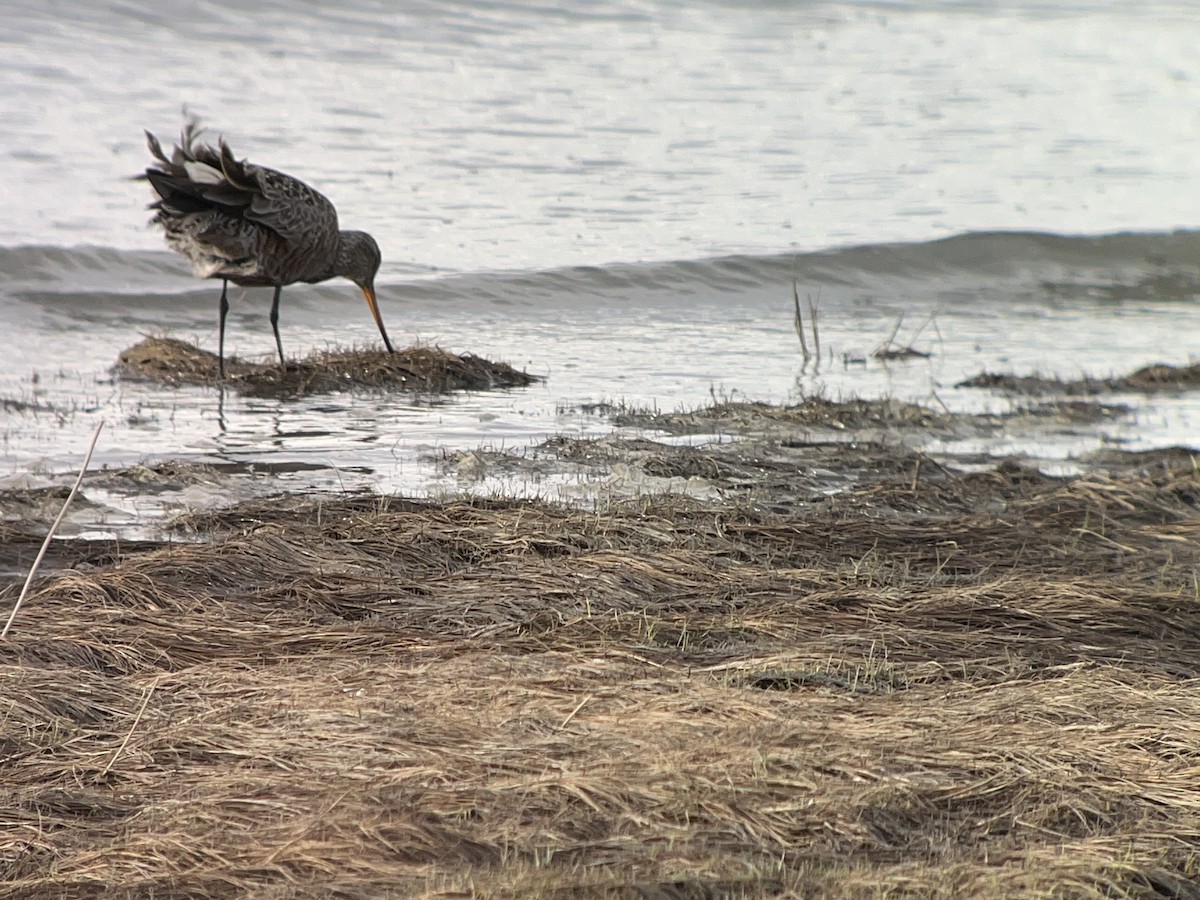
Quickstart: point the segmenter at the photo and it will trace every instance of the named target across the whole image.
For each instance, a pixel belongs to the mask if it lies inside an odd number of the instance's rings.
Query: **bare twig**
[[[3,630],[0,633],[0,639],[6,638],[18,612],[27,594],[35,574],[61,521],[78,490],[86,472],[103,425],[103,419],[96,426],[77,478],[57,517],[54,521],[32,565],[21,592]]]

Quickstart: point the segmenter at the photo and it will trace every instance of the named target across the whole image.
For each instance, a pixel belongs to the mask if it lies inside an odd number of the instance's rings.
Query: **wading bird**
[[[149,149],[156,160],[141,177],[150,182],[160,199],[149,207],[157,212],[152,222],[163,228],[167,245],[188,259],[197,277],[223,279],[219,310],[219,373],[223,379],[225,322],[229,307],[227,288],[229,281],[242,286],[274,286],[274,296],[270,316],[281,364],[285,363],[278,325],[281,287],[297,282],[316,283],[335,277],[348,278],[361,288],[388,351],[394,352],[379,311],[373,283],[382,259],[378,245],[369,234],[359,231],[340,231],[335,206],[324,196],[300,180],[278,171],[235,159],[223,138],[217,149],[197,141],[200,131],[197,121],[186,125],[169,159],[155,136],[146,131]]]

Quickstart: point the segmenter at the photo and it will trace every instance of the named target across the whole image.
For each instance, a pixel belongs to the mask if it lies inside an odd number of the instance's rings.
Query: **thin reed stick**
[[[803,322],[800,303],[798,295],[798,289],[797,282],[794,272],[793,275],[794,327],[799,338],[802,350],[803,359],[807,362],[811,357],[807,344],[803,326]]]
[[[54,521],[32,565],[21,592],[3,630],[0,633],[0,639],[5,639],[28,592],[32,581],[54,535],[79,488],[86,472],[103,425],[102,419],[97,424],[77,478],[57,517]]]
[[[796,285],[796,254],[792,253],[792,325],[796,326],[796,333],[800,338],[800,353],[804,354],[804,361],[808,362],[813,356],[809,351],[809,342],[804,340],[804,318],[800,312],[800,292]]]
[[[819,364],[821,352],[818,324],[818,309],[821,289],[818,285],[815,300],[812,294],[807,295],[810,317],[810,323],[812,332],[814,347],[814,352]]]

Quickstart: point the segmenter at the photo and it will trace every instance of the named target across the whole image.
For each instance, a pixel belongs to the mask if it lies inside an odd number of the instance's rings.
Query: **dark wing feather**
[[[328,247],[331,253],[336,248],[338,225],[336,209],[326,197],[300,180],[273,169],[234,159],[228,145],[221,143],[220,168],[228,184],[252,194],[249,205],[244,211],[245,217],[272,230],[290,244],[309,245],[315,249]]]
[[[236,159],[223,139],[215,162],[223,177],[223,183],[208,191],[208,195],[218,202],[236,197],[245,218],[272,230],[290,244],[320,246],[337,235],[338,225],[336,210],[327,198],[298,179],[272,169]]]

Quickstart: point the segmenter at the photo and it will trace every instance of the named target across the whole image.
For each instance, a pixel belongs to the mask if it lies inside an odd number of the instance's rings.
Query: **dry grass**
[[[539,380],[504,363],[494,362],[469,354],[456,355],[436,347],[413,346],[392,354],[376,349],[342,349],[316,352],[302,360],[291,360],[284,367],[274,363],[258,363],[232,358],[226,360],[226,385],[242,393],[258,396],[296,396],[346,390],[394,390],[438,393],[459,390],[481,390],[526,386]],[[116,368],[122,377],[174,386],[219,384],[217,355],[178,339],[149,337],[121,353]]]
[[[428,503],[386,498],[277,498],[179,521],[204,541],[130,550],[111,563],[42,580],[0,656],[1,897],[157,896],[228,897],[1195,897],[1200,895],[1200,610],[1194,573],[1200,561],[1200,478],[1191,464],[1150,459],[1077,479],[1052,479],[1012,464],[988,474],[958,476],[905,458],[896,470],[799,517],[663,498],[596,514],[522,501]]]

